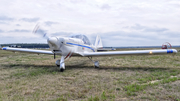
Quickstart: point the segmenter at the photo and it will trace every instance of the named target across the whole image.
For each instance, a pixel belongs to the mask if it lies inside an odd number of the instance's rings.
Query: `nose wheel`
[[[64,72],[64,69],[60,69],[60,72]]]

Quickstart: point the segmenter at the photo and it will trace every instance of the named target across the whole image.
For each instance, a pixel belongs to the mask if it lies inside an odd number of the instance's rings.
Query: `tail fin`
[[[101,38],[97,35],[96,39],[95,44],[96,49],[102,48],[103,46],[101,39]]]

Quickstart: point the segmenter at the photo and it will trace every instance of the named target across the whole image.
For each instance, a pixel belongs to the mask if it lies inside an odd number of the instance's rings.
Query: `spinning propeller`
[[[54,55],[54,60],[55,58],[55,56],[57,51],[61,51],[62,53],[61,48],[64,41],[64,39],[63,38],[53,37],[48,36],[47,31],[48,30],[43,30],[39,23],[37,25],[36,23],[35,29],[34,27],[33,33],[42,37],[46,39],[47,39],[47,41],[50,47],[51,51],[53,51]]]
[[[48,31],[46,31],[41,28],[39,23],[37,24],[36,25],[33,31],[34,34],[39,35],[44,38],[48,39],[47,32]]]

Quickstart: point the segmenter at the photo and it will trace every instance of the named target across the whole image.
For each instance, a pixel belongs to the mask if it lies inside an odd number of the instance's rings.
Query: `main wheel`
[[[94,67],[98,69],[100,67],[96,66]]]
[[[94,63],[95,68],[99,68],[99,63],[100,62],[96,61]]]

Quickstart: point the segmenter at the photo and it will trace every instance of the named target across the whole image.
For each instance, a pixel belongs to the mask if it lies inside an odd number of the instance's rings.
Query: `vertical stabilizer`
[[[103,46],[101,39],[99,35],[98,34],[96,38],[95,45],[96,49],[102,48]]]

